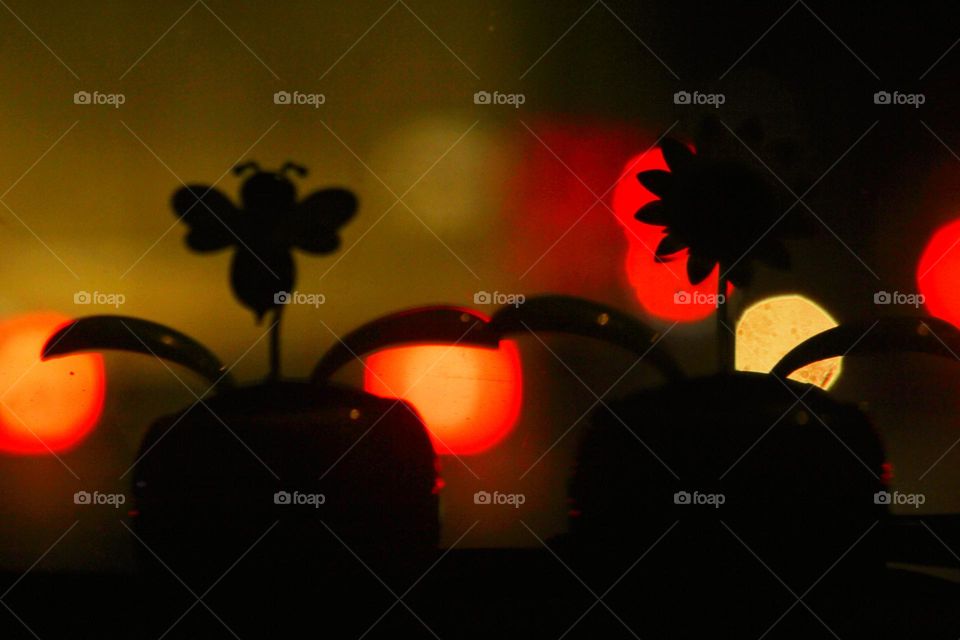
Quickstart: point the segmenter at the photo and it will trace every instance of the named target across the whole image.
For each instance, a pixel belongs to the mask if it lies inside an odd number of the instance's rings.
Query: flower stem
[[[735,368],[734,337],[729,324],[728,303],[727,298],[728,282],[727,278],[721,275],[718,282],[716,318],[716,329],[718,345],[718,371],[725,374],[733,372]],[[720,269],[721,274],[725,273],[722,263]]]
[[[269,380],[276,382],[280,380],[280,326],[282,315],[283,306],[277,306],[274,308],[273,321],[270,331],[270,365]]]

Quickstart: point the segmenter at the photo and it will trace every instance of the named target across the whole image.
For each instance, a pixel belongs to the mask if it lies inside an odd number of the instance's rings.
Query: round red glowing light
[[[702,282],[695,286],[690,283],[686,271],[688,253],[685,249],[677,258],[666,263],[658,263],[654,260],[655,250],[663,236],[664,228],[639,222],[634,216],[638,209],[657,198],[636,179],[638,173],[648,170],[669,170],[660,149],[656,147],[630,159],[613,193],[613,207],[617,220],[622,226],[629,244],[625,265],[626,272],[637,299],[646,312],[657,318],[671,321],[694,322],[708,317],[715,311],[714,296],[717,292],[719,273],[718,267]],[[728,288],[728,296],[733,288]]]
[[[382,397],[398,397],[410,403],[422,417],[438,454],[468,455],[486,451],[504,439],[512,430],[518,418],[522,396],[522,375],[518,349],[513,341],[502,341],[498,349],[462,346],[430,345],[390,348],[367,357],[364,385],[366,391]]]
[[[0,320],[0,452],[27,455],[61,452],[75,446],[92,431],[101,415],[105,391],[104,367],[101,356],[94,354],[75,355],[44,361],[40,360],[41,349],[50,336],[71,319],[54,313],[36,313]]]
[[[917,269],[918,292],[924,296],[924,303],[930,314],[960,327],[960,260],[960,219],[941,227],[935,232],[921,255]]]

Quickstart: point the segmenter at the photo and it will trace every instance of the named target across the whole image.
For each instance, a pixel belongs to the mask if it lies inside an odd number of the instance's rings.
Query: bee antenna
[[[250,170],[257,171],[261,171],[258,163],[253,161],[241,164],[234,167],[233,171],[235,175],[239,176]]]
[[[290,171],[294,171],[296,173],[301,177],[305,176],[308,172],[307,168],[301,165],[291,162],[286,162],[281,169],[281,173],[286,173]]]

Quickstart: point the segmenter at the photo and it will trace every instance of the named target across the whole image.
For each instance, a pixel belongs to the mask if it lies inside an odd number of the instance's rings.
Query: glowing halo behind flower
[[[737,370],[767,373],[794,347],[813,335],[837,326],[837,322],[823,309],[811,300],[799,295],[785,295],[768,298],[753,305],[744,311],[737,325],[736,332],[735,366]],[[805,366],[789,376],[793,380],[813,384],[827,390],[836,382],[841,372],[843,358],[835,357]]]
[[[622,172],[621,177],[613,192],[612,205],[617,220],[623,228],[628,244],[625,266],[626,274],[638,301],[646,312],[659,319],[686,322],[696,322],[712,316],[716,306],[708,298],[717,292],[719,269],[715,269],[703,282],[693,286],[687,277],[688,252],[684,251],[674,260],[666,264],[655,261],[655,250],[663,238],[663,227],[639,222],[634,217],[638,209],[655,200],[656,196],[644,187],[636,178],[639,172],[656,169],[663,170],[668,169],[660,148],[656,147],[630,159]],[[732,285],[727,293],[732,293]]]
[[[101,356],[94,354],[75,355],[44,362],[40,360],[41,349],[48,338],[59,328],[70,321],[68,317],[53,313],[32,313],[0,320],[0,452],[24,455],[40,455],[68,450],[85,438],[95,427],[102,411],[105,389],[104,369]]]

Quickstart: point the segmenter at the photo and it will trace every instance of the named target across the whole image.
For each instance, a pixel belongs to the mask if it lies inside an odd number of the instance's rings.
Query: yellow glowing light
[[[785,295],[766,299],[752,306],[745,311],[737,325],[736,337],[735,365],[737,370],[767,373],[791,349],[813,335],[837,326],[836,321],[822,308],[807,298],[797,295]],[[837,357],[810,364],[791,374],[790,379],[815,385],[824,389],[830,388],[840,376],[842,358]]]

